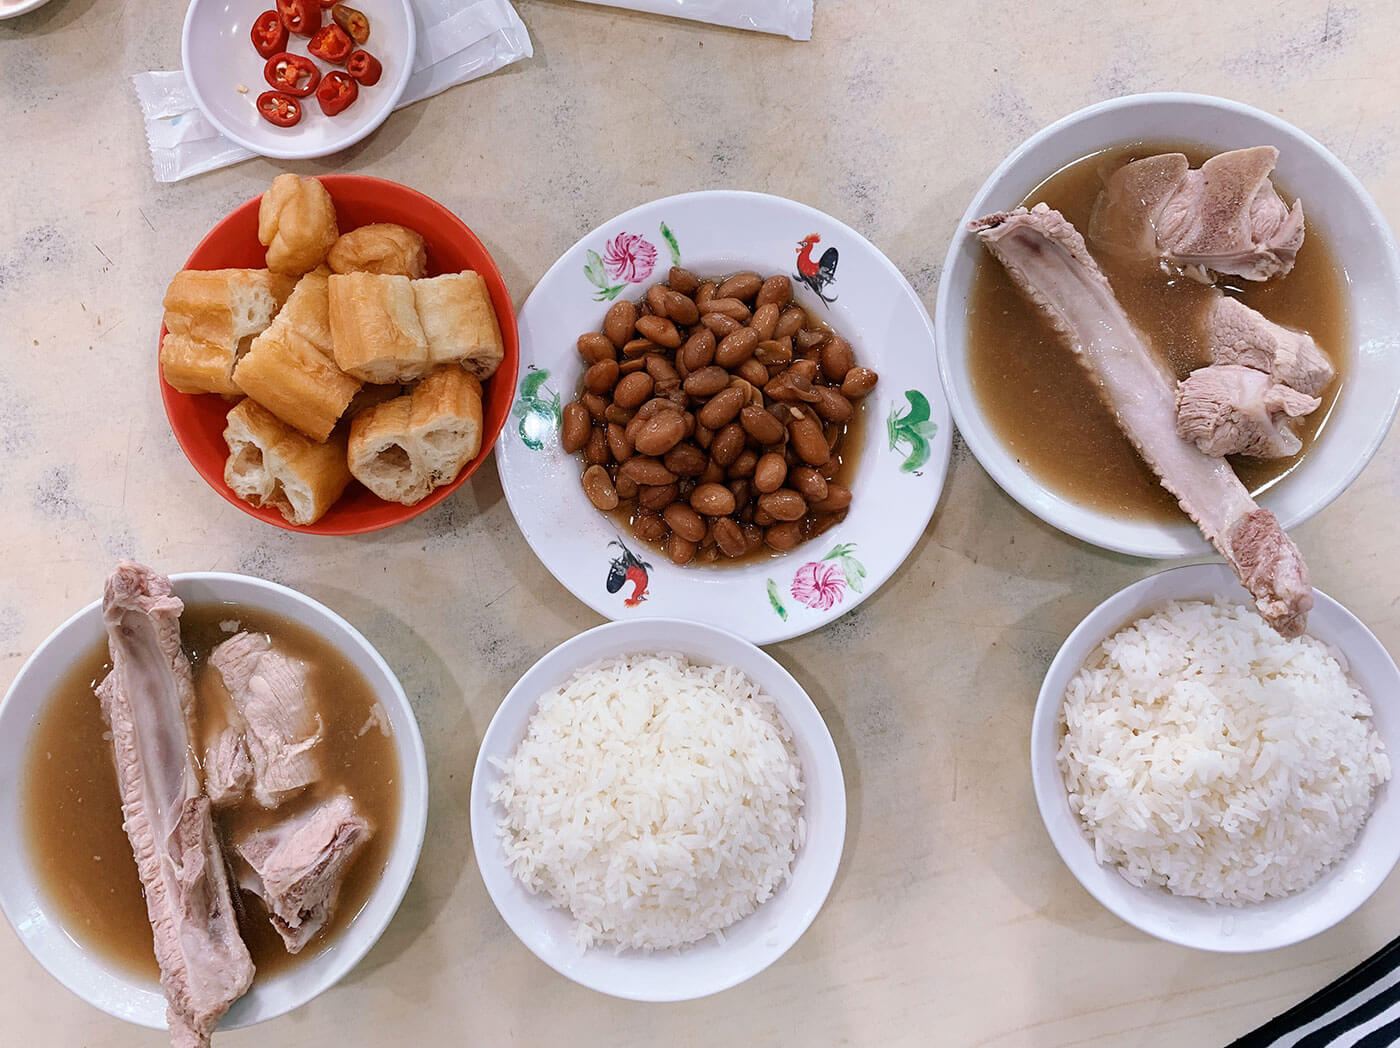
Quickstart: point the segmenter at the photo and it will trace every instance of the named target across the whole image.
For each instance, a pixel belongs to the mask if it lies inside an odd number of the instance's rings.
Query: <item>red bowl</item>
[[[370,176],[332,174],[317,176],[334,199],[339,229],[343,232],[374,221],[396,223],[419,232],[425,238],[429,276],[474,269],[483,277],[500,323],[505,353],[498,371],[483,385],[483,426],[481,450],[452,483],[438,488],[412,507],[383,501],[354,480],[328,512],[313,525],[291,525],[272,507],[255,508],[237,496],[225,483],[223,473],[229,450],[222,437],[231,402],[216,394],[181,394],[163,380],[157,359],[157,372],[164,407],[174,435],[191,464],[218,494],[247,514],[284,529],[311,534],[346,535],[380,530],[408,520],[447,498],[482,464],[500,435],[510,411],[519,361],[519,345],[515,311],[506,285],[492,257],[474,233],[452,212],[423,194],[399,184]],[[259,197],[245,202],[213,227],[188,258],[186,269],[259,268],[265,266],[265,250],[257,238]]]

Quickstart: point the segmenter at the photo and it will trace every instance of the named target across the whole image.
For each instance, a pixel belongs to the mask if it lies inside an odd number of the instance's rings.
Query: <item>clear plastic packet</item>
[[[810,40],[813,14],[813,0],[581,0],[590,3],[677,17],[736,28],[760,31],[787,36],[795,40]]]
[[[427,98],[448,88],[489,73],[534,53],[528,32],[508,0],[410,0],[417,23],[417,46],[414,68],[397,109]],[[256,155],[222,137],[196,106],[182,70],[139,73],[132,78],[143,116],[155,180],[173,182],[238,162]]]

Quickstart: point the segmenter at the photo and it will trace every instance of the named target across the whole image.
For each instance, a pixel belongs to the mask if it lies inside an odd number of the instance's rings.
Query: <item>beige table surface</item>
[[[468,843],[468,784],[480,736],[504,692],[547,649],[601,620],[549,576],[520,538],[491,462],[453,497],[408,525],[365,538],[292,536],[239,513],[203,485],[172,440],[158,399],[153,360],[164,285],[210,225],[285,167],[261,159],[168,187],[153,182],[129,75],[178,65],[181,5],[55,0],[0,29],[0,685],[60,620],[94,598],[115,559],[134,555],[167,571],[217,569],[257,574],[301,589],[342,613],[378,646],[411,695],[427,745],[433,798],[427,840],[408,898],[379,944],[339,986],[288,1017],[216,1040],[237,1046],[468,1045],[1221,1045],[1308,995],[1400,931],[1400,875],[1338,928],[1300,945],[1258,956],[1213,957],[1151,940],[1101,909],[1062,866],[1042,829],[1028,780],[1028,728],[1039,680],[1064,635],[1101,599],[1162,565],[1102,553],[1044,526],[1001,493],[959,443],[938,513],[901,572],[860,608],[819,633],[769,649],[809,690],[833,732],[848,779],[849,823],[844,861],[825,910],[787,956],[745,985],[704,1001],[656,1007],[613,1001],[556,976],[515,940],[487,899]],[[1132,3],[1097,0],[820,0],[810,44],[557,0],[519,0],[536,57],[396,114],[370,139],[332,160],[288,165],[300,174],[351,170],[401,180],[443,201],[483,237],[519,304],[551,262],[592,225],[652,197],[711,186],[768,190],[817,206],[866,233],[908,276],[930,309],[950,231],[973,191],[1001,157],[1034,129],[1089,102],[1142,89],[1191,89],[1230,96],[1284,116],[1321,140],[1351,166],[1393,222],[1400,214],[1400,9],[1392,0]],[[1400,651],[1400,572],[1392,522],[1400,506],[1400,437],[1395,436],[1338,502],[1295,533],[1319,586],[1353,609],[1393,651]],[[5,924],[0,933],[0,1043],[7,1045],[160,1045],[163,1035],[120,1024],[82,1003],[41,970]]]

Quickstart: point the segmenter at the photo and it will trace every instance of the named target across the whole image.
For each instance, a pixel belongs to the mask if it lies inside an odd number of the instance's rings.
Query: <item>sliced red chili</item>
[[[259,15],[252,25],[251,32],[252,43],[260,56],[267,58],[284,50],[288,39],[288,31],[276,10],[268,10]]]
[[[363,13],[343,3],[335,3],[331,10],[333,21],[350,35],[357,44],[362,45],[366,43],[370,34],[370,24],[368,18]]]
[[[323,27],[314,34],[308,43],[307,48],[310,54],[325,61],[335,64],[341,64],[347,59],[354,48],[354,43],[346,32],[338,25],[330,24]]]
[[[295,97],[304,97],[312,93],[316,88],[321,79],[320,71],[313,62],[302,56],[288,52],[281,52],[269,58],[264,67],[265,80],[273,89]]]
[[[382,63],[368,52],[363,50],[356,50],[348,59],[346,65],[347,73],[363,86],[373,86],[380,80],[382,73]]]
[[[276,7],[281,20],[290,32],[298,35],[309,36],[318,30],[322,24],[322,8],[317,0],[276,0]]]
[[[341,71],[332,71],[324,76],[316,92],[316,96],[322,110],[328,116],[336,116],[352,104],[358,96],[358,86],[355,81]]]
[[[290,127],[298,123],[302,115],[302,105],[297,99],[276,91],[266,91],[258,97],[256,104],[259,113],[272,124],[281,127]]]

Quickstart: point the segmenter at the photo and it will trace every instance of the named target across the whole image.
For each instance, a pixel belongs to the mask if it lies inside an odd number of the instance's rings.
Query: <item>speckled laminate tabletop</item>
[[[178,65],[182,6],[58,0],[0,27],[0,564],[0,685],[61,620],[94,598],[115,559],[132,555],[168,571],[222,569],[256,574],[300,589],[342,613],[378,647],[410,693],[427,745],[433,803],[422,861],[401,910],[378,945],[339,986],[286,1018],[216,1039],[221,1045],[787,1045],[1170,1046],[1223,1044],[1323,985],[1400,931],[1400,875],[1336,929],[1295,947],[1243,958],[1200,954],[1153,940],[1118,921],[1084,892],[1056,856],[1038,818],[1028,775],[1028,731],[1038,683],[1061,639],[1102,598],[1162,565],[1102,553],[1046,527],[1005,496],[958,443],[940,509],[901,572],[861,607],[819,633],[769,649],[808,689],[829,724],[845,768],[850,804],[845,859],[826,907],[792,951],[753,981],[710,999],[666,1007],[619,1003],[556,976],[519,944],[493,909],[474,866],[466,818],[471,765],[489,717],[514,680],[553,645],[601,620],[546,573],[519,535],[490,462],[453,497],[405,526],[357,539],[309,538],[268,527],[224,503],[193,472],[168,432],[155,381],[155,346],[166,283],[210,225],[281,171],[371,173],[414,185],[464,217],[492,251],[518,304],[563,249],[599,221],[653,197],[703,187],[759,188],[813,204],[863,231],[903,269],[930,309],[952,226],[983,177],[1029,132],[1087,103],[1134,90],[1190,89],[1237,98],[1292,120],[1348,162],[1393,222],[1400,214],[1399,7],[1387,0],[1290,0],[1268,8],[1187,0],[1168,5],[1038,0],[819,0],[810,44],[557,0],[518,0],[536,57],[397,113],[369,140],[327,161],[286,164],[257,160],[167,187],[153,181],[129,75]],[[1400,564],[1390,523],[1400,506],[1400,438],[1393,434],[1358,482],[1296,535],[1319,586],[1351,607],[1393,652],[1400,651]],[[15,1045],[159,1045],[164,1039],[91,1010],[41,970],[6,925],[0,931],[0,1042]]]

